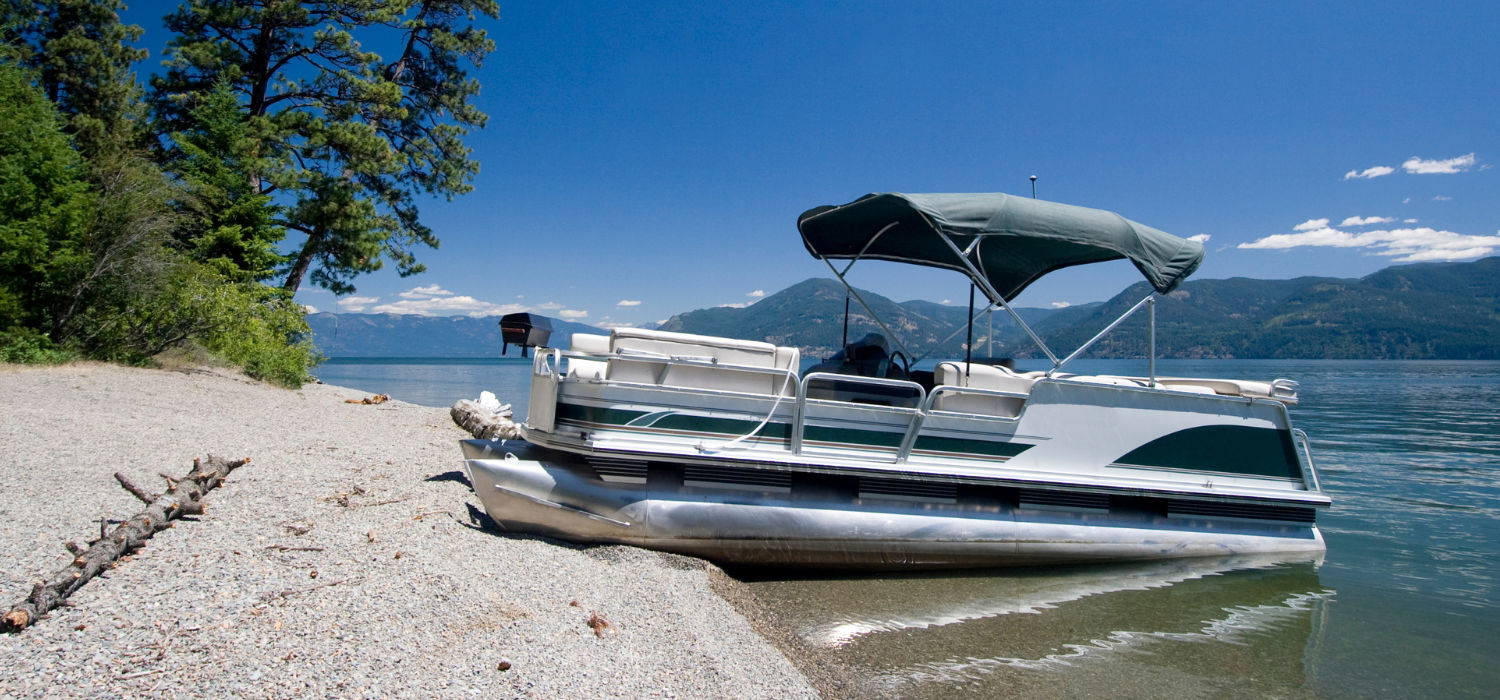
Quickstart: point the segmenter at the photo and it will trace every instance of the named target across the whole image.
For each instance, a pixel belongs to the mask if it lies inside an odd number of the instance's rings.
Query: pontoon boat
[[[1203,246],[1103,211],[998,194],[888,194],[806,211],[797,223],[808,252],[824,261],[885,331],[803,373],[799,349],[754,341],[625,328],[603,335],[573,334],[568,349],[537,349],[523,440],[467,441],[462,446],[473,486],[491,517],[504,528],[581,542],[626,544],[702,557],[725,564],[878,569],[960,567],[1323,551],[1315,513],[1331,502],[1321,491],[1305,434],[1293,427],[1286,407],[1297,402],[1296,382],[1158,377],[1155,370],[1155,300],[1175,289],[1202,262]],[[994,309],[1007,311],[1053,364],[1046,371],[1018,372],[1002,364],[950,359],[925,372],[912,365],[913,354],[844,279],[854,263],[868,258],[950,269],[966,275]],[[1124,258],[1133,262],[1155,290],[1075,352],[1060,359],[1009,305],[1035,279],[1062,267]],[[1064,367],[1132,314],[1143,309],[1150,315],[1151,349],[1146,377],[1066,374]]]

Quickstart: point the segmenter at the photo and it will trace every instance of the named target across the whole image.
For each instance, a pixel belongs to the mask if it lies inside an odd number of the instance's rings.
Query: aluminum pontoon
[[[1177,287],[1202,262],[1203,246],[1102,211],[997,194],[883,194],[805,212],[797,223],[808,251],[827,265],[886,332],[804,373],[799,349],[762,342],[623,328],[602,335],[574,334],[567,349],[537,349],[524,440],[466,441],[461,445],[474,488],[493,520],[508,529],[591,543],[620,543],[697,556],[728,564],[880,569],[960,567],[1323,551],[1315,513],[1331,502],[1321,491],[1305,434],[1293,427],[1286,407],[1297,400],[1296,382],[1156,377],[1154,301]],[[976,362],[944,361],[927,373],[911,366],[912,354],[846,281],[848,269],[864,258],[952,269],[967,275],[993,308],[1008,311],[1054,365],[1048,371],[1024,372]],[[1131,260],[1156,290],[1076,351],[1060,359],[1008,304],[1033,280],[1061,267],[1123,258]],[[1061,370],[1142,307],[1151,315],[1151,359],[1144,377],[1077,375]]]

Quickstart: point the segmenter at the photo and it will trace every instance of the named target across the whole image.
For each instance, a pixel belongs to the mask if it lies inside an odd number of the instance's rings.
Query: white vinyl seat
[[[987,365],[968,365],[958,362],[943,362],[937,366],[934,374],[935,386],[951,386],[1029,394],[1037,378],[1012,372],[1006,368]],[[933,408],[938,410],[1013,418],[1019,415],[1025,403],[1025,398],[944,392],[935,399]]]
[[[786,375],[740,370],[728,367],[668,365],[668,361],[675,359],[747,367],[796,370],[801,360],[797,348],[778,347],[770,343],[640,329],[622,328],[613,330],[609,337],[576,333],[572,339],[572,350],[614,355],[608,362],[570,359],[569,376],[584,379],[605,379],[613,381],[760,394],[774,394],[781,390],[784,396],[795,396],[796,382]],[[579,368],[577,374],[571,369],[575,362]]]

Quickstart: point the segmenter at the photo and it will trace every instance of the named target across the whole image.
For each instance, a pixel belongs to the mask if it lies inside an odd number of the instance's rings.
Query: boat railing
[[[901,413],[909,413],[912,417],[906,433],[903,437],[903,446],[920,426],[923,408],[926,404],[926,390],[922,385],[911,381],[821,372],[813,372],[802,377],[798,387],[794,413],[794,421],[791,433],[791,452],[796,455],[802,454],[803,439],[808,388],[814,381],[831,381],[849,384],[858,384],[913,389],[918,400],[916,407],[877,406],[882,410]],[[861,407],[873,407],[865,404]]]
[[[1294,437],[1301,442],[1305,468],[1304,473],[1304,487],[1311,492],[1321,493],[1321,488],[1316,469],[1310,449],[1310,442],[1306,433],[1300,429],[1294,428],[1290,431]]]
[[[664,380],[672,365],[699,367],[772,375],[786,378],[776,395],[784,397],[788,388],[794,387],[794,414],[788,447],[793,454],[802,455],[808,390],[813,382],[822,381],[910,389],[917,399],[916,407],[884,406],[811,398],[814,402],[843,403],[911,415],[894,460],[895,464],[903,464],[908,460],[926,419],[936,415],[1006,422],[1018,421],[1020,416],[1004,416],[964,411],[947,411],[936,408],[938,399],[945,394],[975,395],[1026,401],[1030,398],[1028,393],[951,385],[935,386],[930,393],[920,384],[910,381],[819,372],[800,377],[788,369],[726,363],[711,358],[660,355],[637,352],[628,355],[539,348],[533,360],[533,396],[527,424],[550,433],[554,418],[558,384],[563,379],[562,362],[564,358],[597,361],[626,361],[668,365],[658,381]],[[1298,456],[1304,465],[1304,487],[1313,492],[1322,492],[1306,432],[1293,428],[1292,433],[1302,444]],[[1298,385],[1292,380],[1278,379],[1271,383],[1274,393],[1284,390],[1295,396]],[[636,382],[616,382],[621,384],[660,387]],[[1284,414],[1286,405],[1277,400]],[[697,391],[716,392],[708,387]],[[1149,298],[1132,308],[1138,309]],[[728,391],[734,394],[745,394],[740,391]]]

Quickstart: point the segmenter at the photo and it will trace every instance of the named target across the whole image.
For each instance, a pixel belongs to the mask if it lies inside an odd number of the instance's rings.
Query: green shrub
[[[296,388],[311,380],[308,371],[322,359],[312,347],[304,309],[283,290],[233,277],[234,271],[222,270],[211,264],[179,262],[170,274],[124,318],[108,336],[99,338],[100,347],[112,350],[99,353],[114,361],[140,364],[167,350],[196,344],[227,363],[242,367],[247,375],[282,387]]]
[[[62,364],[80,359],[79,354],[71,349],[57,347],[48,337],[33,330],[19,327],[0,333],[0,362],[23,364],[46,365]]]

